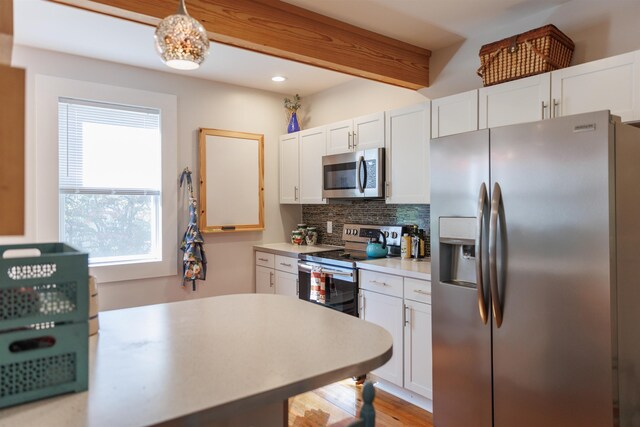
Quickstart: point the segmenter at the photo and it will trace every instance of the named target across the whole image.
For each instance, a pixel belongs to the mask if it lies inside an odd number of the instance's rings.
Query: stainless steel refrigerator
[[[618,123],[607,111],[603,111],[442,137],[431,141],[431,187],[434,420],[436,427],[577,427],[640,426],[640,129]]]

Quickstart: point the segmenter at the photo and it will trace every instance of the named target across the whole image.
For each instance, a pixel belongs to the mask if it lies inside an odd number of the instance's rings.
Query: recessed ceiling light
[[[271,80],[275,82],[283,82],[287,80],[286,77],[282,76],[273,76]]]

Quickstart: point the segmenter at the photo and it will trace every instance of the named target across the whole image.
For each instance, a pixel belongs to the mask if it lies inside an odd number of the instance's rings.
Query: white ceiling
[[[16,0],[14,4],[14,41],[18,44],[175,73],[282,93],[309,95],[349,81],[354,77],[228,46],[212,43],[209,56],[200,69],[193,71],[175,71],[165,66],[156,54],[153,41],[154,28],[42,0]],[[569,0],[304,0],[285,0],[289,3],[416,45],[435,50],[474,36],[502,23],[514,21]],[[288,80],[283,83],[275,83],[270,80],[273,75],[285,75]]]

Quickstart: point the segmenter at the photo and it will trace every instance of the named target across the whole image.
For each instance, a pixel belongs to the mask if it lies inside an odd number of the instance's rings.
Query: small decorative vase
[[[299,125],[297,119],[297,115],[294,111],[291,115],[287,130],[289,134],[290,133],[296,132],[300,130]]]

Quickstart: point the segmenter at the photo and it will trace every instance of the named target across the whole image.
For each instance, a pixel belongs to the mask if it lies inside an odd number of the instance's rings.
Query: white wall
[[[430,87],[419,92],[432,99],[482,87],[482,79],[475,74],[480,64],[478,54],[482,45],[548,24],[553,24],[570,37],[576,43],[572,65],[583,63],[635,50],[640,49],[640,0],[572,0],[550,10],[533,15],[525,19],[497,28],[490,29],[482,36],[433,52],[430,61]]]
[[[415,91],[358,78],[351,81],[307,97],[303,99],[302,122],[303,128],[309,128],[376,112],[388,110],[423,102],[427,99],[421,94]]]
[[[497,28],[490,28],[481,36],[433,52],[430,61],[430,87],[416,92],[379,83],[358,79],[308,97],[304,100],[305,128],[316,126],[360,115],[399,107],[482,87],[482,79],[475,74],[479,64],[478,53],[482,45],[551,23],[570,36],[576,45],[572,65],[586,62],[640,49],[640,0],[573,0],[554,8]]]
[[[301,217],[300,207],[280,205],[278,201],[278,136],[287,131],[283,118],[282,96],[278,94],[102,61],[30,48],[16,46],[13,55],[13,65],[27,69],[27,86],[26,197],[27,201],[26,236],[13,241],[37,241],[42,231],[36,229],[36,215],[47,215],[38,211],[34,183],[39,169],[47,166],[34,163],[36,150],[34,85],[35,75],[40,74],[171,94],[178,97],[178,167],[175,173],[176,181],[181,170],[187,165],[198,177],[197,138],[198,128],[203,127],[264,134],[265,157],[265,231],[205,236],[205,248],[208,260],[208,280],[198,283],[198,290],[193,293],[189,287],[182,289],[180,276],[101,284],[99,288],[100,309],[104,310],[234,293],[254,292],[253,244],[285,241]],[[184,210],[183,192],[179,192],[179,225],[174,238],[180,239],[187,223],[187,214]]]

